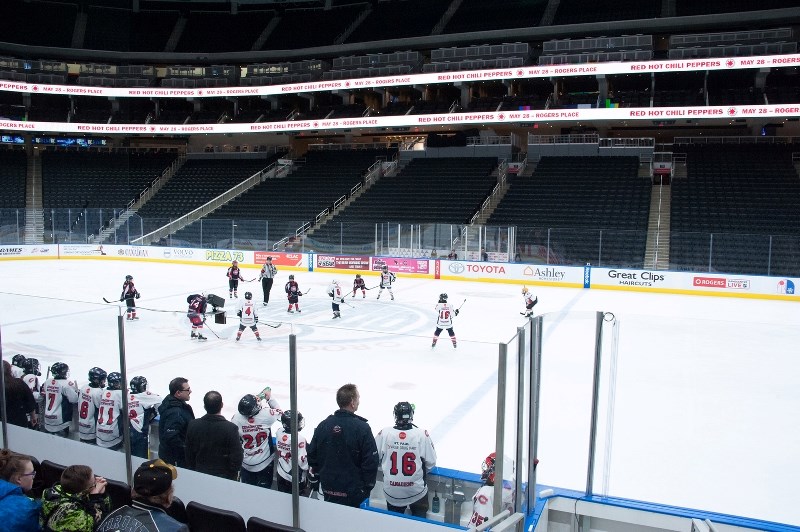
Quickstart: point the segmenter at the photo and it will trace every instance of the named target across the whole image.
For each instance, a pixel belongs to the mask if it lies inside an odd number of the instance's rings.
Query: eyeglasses
[[[182,392],[188,392],[190,393],[192,391],[191,388],[189,388],[180,390]]]
[[[37,473],[38,472],[34,471],[30,473],[20,474],[20,476],[25,477],[29,476],[31,477],[35,477]]]

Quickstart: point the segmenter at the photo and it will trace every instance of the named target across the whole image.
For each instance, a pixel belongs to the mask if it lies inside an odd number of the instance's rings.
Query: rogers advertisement
[[[262,265],[266,262],[267,257],[272,257],[272,262],[276,267],[281,266],[294,266],[292,267],[302,266],[303,262],[303,254],[299,253],[271,252],[265,251],[254,251],[254,260],[255,264]]]
[[[370,262],[369,257],[361,256],[346,256],[324,255],[321,254],[316,256],[316,261],[315,268],[322,268],[343,269],[356,270],[360,270],[364,271],[369,270]]]
[[[429,260],[425,259],[396,258],[386,257],[373,257],[370,269],[374,271],[380,271],[384,265],[388,266],[389,271],[393,272],[429,274]]]

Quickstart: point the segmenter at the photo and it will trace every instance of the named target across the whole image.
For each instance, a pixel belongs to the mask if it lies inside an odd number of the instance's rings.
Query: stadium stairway
[[[658,184],[652,186],[645,254],[644,268],[652,270],[669,270],[670,219],[671,207],[671,190],[670,185],[662,185]]]
[[[44,216],[42,200],[42,181],[40,152],[37,150],[33,150],[33,155],[28,157],[27,164],[26,189],[26,206],[25,225],[23,243],[29,245],[44,243]]]

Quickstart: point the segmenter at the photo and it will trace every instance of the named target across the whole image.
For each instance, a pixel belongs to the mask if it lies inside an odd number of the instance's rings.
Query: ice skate
[[[262,341],[262,338],[260,336],[256,336],[257,341],[260,341],[258,342]]]
[[[238,341],[236,342],[240,341],[240,336],[237,336],[235,340],[236,341]]]
[[[362,295],[362,298],[365,298],[366,296],[366,295],[364,292]]]
[[[286,311],[291,314],[292,313],[294,312],[291,308]]]
[[[457,343],[455,342],[453,342],[453,348],[457,348]]]
[[[379,293],[376,299],[380,299],[380,295]]]
[[[394,296],[392,294],[391,296],[391,300],[394,300]]]
[[[198,340],[201,341],[207,340],[207,338],[201,334],[198,334],[197,337]]]
[[[197,338],[198,335],[197,335],[195,331],[192,331],[190,336],[192,339]]]
[[[262,302],[263,307],[264,306],[267,306],[267,302]]]
[[[298,308],[297,310],[296,308],[296,312],[300,313],[301,311],[302,310]]]
[[[234,298],[238,298],[238,293],[234,292]]]

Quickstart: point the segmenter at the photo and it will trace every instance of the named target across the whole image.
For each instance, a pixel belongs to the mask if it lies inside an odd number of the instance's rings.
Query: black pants
[[[427,494],[419,500],[409,505],[412,515],[417,517],[426,518],[429,507],[428,497]],[[406,506],[397,507],[392,505],[387,502],[387,509],[390,511],[400,513],[405,513]]]
[[[269,298],[270,292],[273,284],[274,278],[262,278],[263,299],[264,303],[269,303]]]

